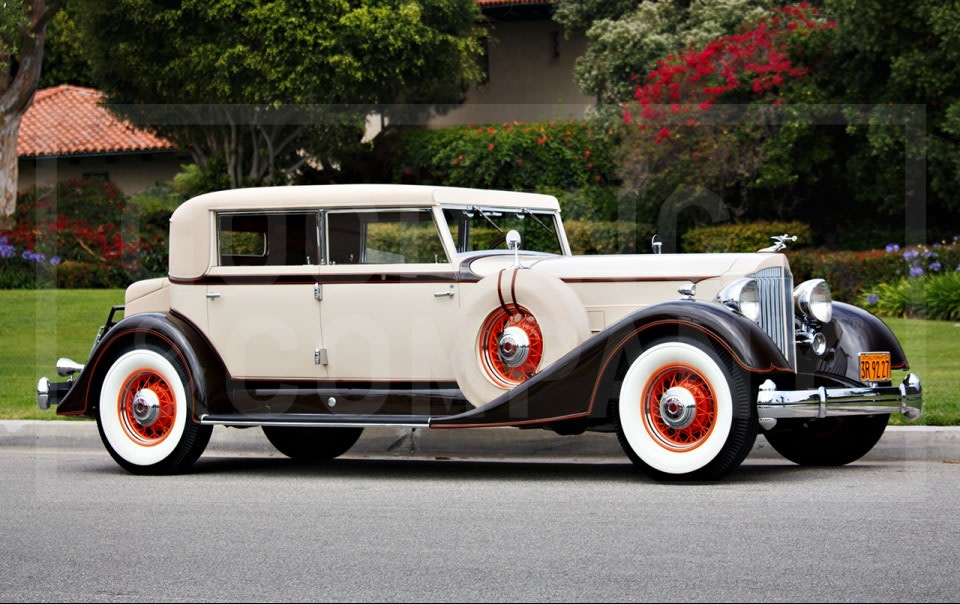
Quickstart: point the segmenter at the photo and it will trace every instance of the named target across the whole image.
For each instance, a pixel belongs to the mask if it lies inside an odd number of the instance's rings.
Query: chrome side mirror
[[[514,251],[515,257],[514,268],[520,268],[519,253],[522,240],[521,236],[517,230],[510,230],[506,235],[505,239],[508,249]]]
[[[662,242],[657,234],[654,234],[651,240],[651,244],[653,253],[658,255],[662,253],[662,247],[663,243]]]

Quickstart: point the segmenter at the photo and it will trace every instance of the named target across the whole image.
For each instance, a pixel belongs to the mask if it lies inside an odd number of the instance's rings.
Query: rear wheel
[[[268,426],[262,426],[264,433],[270,442],[278,451],[295,460],[308,463],[317,463],[331,460],[347,452],[357,441],[363,432],[363,428],[340,428],[318,427],[297,428]]]
[[[889,415],[881,415],[841,417],[807,420],[780,420],[775,430],[765,433],[765,437],[775,450],[790,461],[805,466],[839,466],[851,463],[861,458],[873,448],[882,436],[888,423]]]
[[[726,353],[708,341],[690,337],[653,341],[630,365],[622,382],[618,406],[618,434],[622,446],[635,465],[652,477],[658,479],[716,480],[740,465],[753,446],[757,431],[756,411],[749,398],[746,376]]]
[[[151,344],[145,344],[126,351],[112,363],[102,382],[97,412],[97,422],[101,439],[110,454],[120,466],[134,474],[168,474],[186,470],[200,457],[208,442],[213,428],[196,424],[191,417],[192,395],[186,369],[178,355],[168,347]]]

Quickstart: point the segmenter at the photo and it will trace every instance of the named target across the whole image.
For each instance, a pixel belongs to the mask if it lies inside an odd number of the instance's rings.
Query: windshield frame
[[[522,249],[520,253],[557,255],[568,256],[572,255],[563,225],[559,210],[535,209],[522,206],[506,206],[455,204],[442,204],[437,207],[437,215],[438,223],[441,223],[449,242],[453,244],[453,250],[459,257],[485,252],[510,252],[506,250],[493,249],[487,250],[460,251],[444,212],[448,210],[469,211],[478,211],[488,213],[499,213],[528,214],[524,219],[535,223],[532,218],[534,216],[548,226],[552,225],[556,234],[560,249],[560,254]],[[482,216],[474,216],[473,221],[487,223]]]

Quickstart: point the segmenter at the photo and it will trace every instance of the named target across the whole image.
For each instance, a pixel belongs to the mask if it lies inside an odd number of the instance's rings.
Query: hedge
[[[684,252],[753,252],[774,244],[770,236],[785,234],[798,237],[796,242],[788,242],[788,249],[800,249],[812,245],[812,236],[810,226],[801,222],[765,221],[755,221],[747,223],[725,224],[697,227],[686,231],[682,237],[682,248]]]
[[[955,271],[918,278],[902,278],[896,281],[881,284],[860,296],[860,304],[882,316],[919,318],[943,320],[960,320],[960,272]]]

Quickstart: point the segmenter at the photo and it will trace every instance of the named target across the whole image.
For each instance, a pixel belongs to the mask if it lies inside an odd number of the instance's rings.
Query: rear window
[[[219,264],[223,266],[281,266],[316,265],[320,263],[319,248],[319,214],[315,211],[308,212],[270,213],[223,213],[218,215]]]

